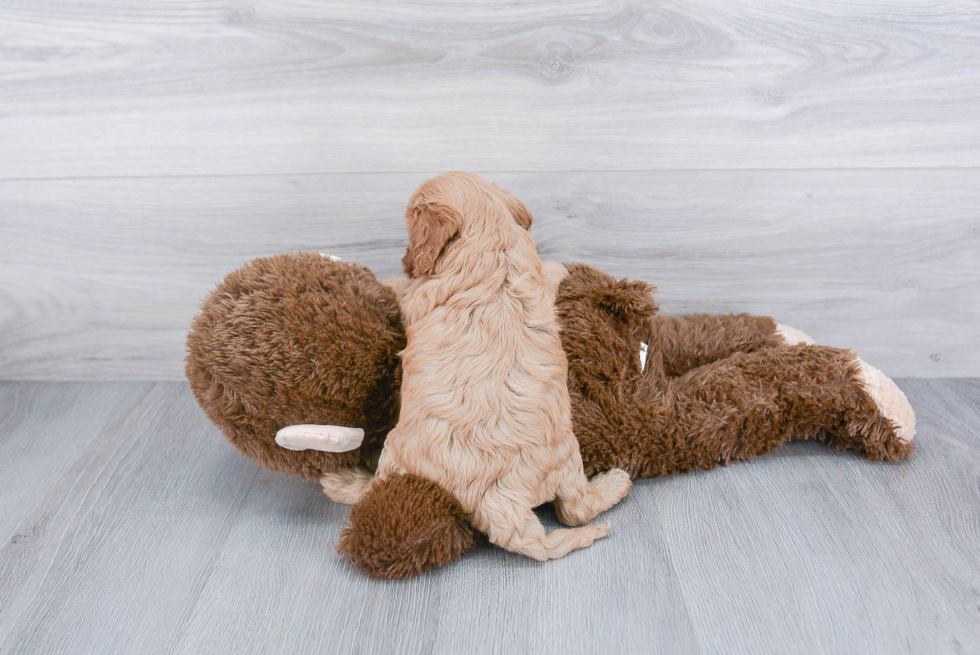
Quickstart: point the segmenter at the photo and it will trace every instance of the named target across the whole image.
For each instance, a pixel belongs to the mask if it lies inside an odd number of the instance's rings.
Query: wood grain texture
[[[347,509],[328,502],[316,485],[262,471],[233,451],[197,408],[186,384],[0,383],[0,441],[3,464],[34,485],[33,502],[0,493],[0,517],[15,518],[0,547],[0,652],[64,653],[111,652],[323,652],[457,653],[461,652],[972,653],[980,646],[980,379],[900,380],[919,417],[918,451],[900,465],[873,463],[811,443],[793,443],[770,455],[716,470],[638,482],[625,500],[605,515],[614,527],[609,537],[563,559],[542,565],[488,546],[445,568],[399,584],[375,581],[348,566],[333,549]],[[44,450],[66,449],[59,466],[16,444],[32,433],[45,441]],[[544,509],[543,521],[557,525],[552,511]]]
[[[934,3],[897,0],[763,3],[758,1],[616,2],[549,0],[530,3],[458,3],[439,1],[356,3],[285,1],[146,3],[135,0],[81,2],[12,0],[0,6],[0,33],[6,35],[0,55],[0,178],[414,171],[445,170],[604,170],[980,166],[980,7],[968,0]]]
[[[891,375],[979,375],[980,251],[980,5],[964,0],[930,5],[904,0],[763,3],[756,0],[649,3],[587,0],[457,4],[440,0],[368,3],[271,0],[148,4],[135,0],[12,0],[0,6],[0,351],[0,379],[179,379],[183,337],[198,300],[226,273],[254,256],[304,248],[335,250],[382,273],[395,272],[403,242],[402,206],[415,185],[428,174],[454,168],[483,171],[515,189],[536,211],[541,250],[553,258],[582,261],[660,284],[665,311],[747,311],[773,315],[833,345],[852,346]]]
[[[683,580],[699,580],[686,589],[685,600],[706,652],[731,652],[732,635],[737,633],[738,652],[866,652],[897,653],[972,652],[980,647],[980,490],[977,485],[980,468],[980,384],[975,380],[901,380],[918,416],[919,448],[911,460],[895,465],[876,465],[842,454],[828,454],[819,444],[798,444],[747,464],[691,476],[689,484],[666,486],[657,503],[660,520],[673,528],[665,533],[673,564]],[[772,643],[776,633],[785,647]],[[766,598],[782,598],[782,603],[769,603]],[[692,522],[691,516],[712,518]]]
[[[0,385],[0,406],[4,410],[0,415],[0,496],[3,500],[0,516],[0,543],[29,537],[13,532],[40,500],[51,481],[65,475],[77,459],[96,439],[127,396],[127,392],[133,385],[109,384],[61,386],[57,385]],[[65,434],[72,434],[70,439],[65,439]]]
[[[215,555],[256,474],[255,468],[225,447],[201,413],[185,385],[169,384],[115,385],[117,410],[103,427],[99,407],[88,403],[76,409],[81,415],[74,426],[63,426],[47,439],[59,441],[62,448],[71,448],[73,440],[94,428],[99,434],[62,474],[53,476],[37,457],[23,456],[13,462],[30,477],[44,480],[32,510],[18,523],[17,534],[0,548],[0,652],[152,652],[164,644],[174,625],[193,607],[193,601],[214,562]],[[34,426],[58,405],[33,409],[30,422]],[[81,385],[60,385],[53,389],[71,395]],[[4,495],[2,511],[9,511],[14,500]]]
[[[532,233],[544,258],[590,263],[618,276],[628,276],[656,283],[665,313],[742,312],[771,315],[812,335],[821,343],[852,348],[892,376],[980,375],[980,170],[864,171],[679,171],[612,173],[486,173],[524,200],[536,218]],[[0,291],[0,379],[181,379],[185,332],[202,297],[230,271],[257,256],[302,249],[325,251],[371,267],[381,277],[398,272],[406,241],[403,215],[406,199],[427,174],[379,174],[0,182]]]

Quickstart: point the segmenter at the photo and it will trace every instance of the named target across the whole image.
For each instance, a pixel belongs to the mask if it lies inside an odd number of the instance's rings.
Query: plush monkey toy
[[[372,473],[386,435],[398,419],[400,372],[398,355],[406,341],[394,290],[405,278],[378,281],[368,268],[312,253],[300,253],[257,259],[231,274],[206,298],[188,336],[187,377],[202,408],[238,450],[270,470],[320,481],[330,499],[354,505],[338,547],[358,567],[378,578],[404,578],[452,561],[482,541],[452,496],[430,481],[407,475],[372,484]],[[556,300],[563,347],[568,359],[573,422],[587,475],[619,467],[635,478],[677,473],[752,458],[796,439],[817,439],[839,450],[851,450],[870,460],[896,460],[911,455],[916,418],[904,395],[892,381],[847,350],[818,345],[796,329],[779,326],[769,317],[692,315],[676,317],[658,315],[652,287],[642,282],[619,280],[584,264],[569,265]]]

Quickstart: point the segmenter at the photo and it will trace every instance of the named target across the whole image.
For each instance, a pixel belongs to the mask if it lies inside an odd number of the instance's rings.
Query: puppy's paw
[[[616,504],[627,495],[631,487],[632,482],[630,476],[625,470],[619,469],[613,469],[599,474],[593,477],[591,481],[596,487],[602,489],[607,498],[612,499],[612,504]]]
[[[508,546],[508,550],[524,554],[540,561],[560,558],[575,550],[591,546],[595,541],[608,535],[610,531],[610,524],[597,524],[565,529],[555,530],[549,533],[539,542],[531,544],[529,548],[522,548],[518,549]]]
[[[325,473],[321,477],[320,482],[326,496],[335,502],[348,505],[355,505],[368,492],[374,480],[374,475],[361,467],[342,469]]]
[[[558,285],[567,275],[568,273],[567,267],[562,263],[551,261],[542,261],[542,267],[543,273],[548,280]]]
[[[613,469],[596,475],[589,482],[589,487],[597,502],[594,505],[594,513],[582,517],[584,522],[589,520],[598,514],[611,508],[626,496],[631,486],[631,479],[628,473],[621,469]]]
[[[562,281],[568,274],[567,268],[561,263],[549,261],[542,261],[542,273],[546,290],[551,297],[555,296]]]
[[[880,413],[894,424],[897,438],[904,443],[910,443],[915,435],[915,414],[905,395],[897,385],[880,371],[862,360],[858,359],[861,381],[865,389],[876,404]]]
[[[810,337],[802,331],[792,327],[780,324],[776,325],[776,333],[783,338],[785,344],[790,346],[800,344],[814,345],[816,342]]]

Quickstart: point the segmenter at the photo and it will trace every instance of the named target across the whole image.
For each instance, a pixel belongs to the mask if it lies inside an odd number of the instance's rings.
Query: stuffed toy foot
[[[898,439],[907,443],[913,440],[915,432],[915,415],[906,397],[893,381],[877,369],[858,358],[859,377],[864,388],[878,407],[878,411],[892,422]],[[812,345],[816,343],[813,339],[798,329],[788,326],[777,324],[776,331],[783,339],[787,345],[808,344]]]
[[[860,378],[865,390],[875,403],[879,412],[890,421],[898,439],[905,443],[910,443],[915,437],[915,417],[914,412],[905,395],[892,380],[879,371],[862,360],[857,359]]]
[[[907,443],[913,440],[915,432],[915,415],[906,397],[893,381],[877,369],[858,358],[859,377],[865,389],[877,406],[880,413],[891,421],[898,439]],[[813,339],[798,329],[788,326],[777,324],[776,331],[783,339],[787,345],[808,344],[812,345],[816,343]]]
[[[403,578],[449,562],[482,542],[452,497],[431,482],[399,475],[380,483],[371,478],[385,435],[397,421],[400,368],[397,354],[406,344],[393,283],[380,284],[367,268],[309,253],[258,259],[232,274],[207,297],[188,337],[187,377],[202,408],[241,452],[269,469],[320,481],[330,499],[354,504],[339,547],[356,566],[379,578]],[[676,317],[658,315],[649,284],[617,280],[589,266],[571,265],[559,288],[556,304],[569,371],[573,424],[588,475],[619,467],[638,478],[716,466],[769,452],[789,440],[814,438],[872,459],[896,460],[911,454],[915,415],[895,383],[845,350],[816,345],[805,335],[765,317],[700,315]],[[303,424],[364,429],[362,444],[346,452],[286,449],[275,441],[280,429]],[[355,444],[355,434],[327,430],[319,436],[285,434],[286,446]]]
[[[783,340],[786,345],[791,345],[804,344],[813,345],[817,342],[803,332],[795,328],[777,323],[776,328],[776,332]]]

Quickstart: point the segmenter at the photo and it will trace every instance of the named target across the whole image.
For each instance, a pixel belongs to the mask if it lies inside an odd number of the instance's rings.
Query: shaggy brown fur
[[[572,265],[559,290],[556,307],[562,329],[562,344],[568,359],[573,424],[587,472],[619,466],[640,477],[705,468],[771,451],[789,439],[818,438],[839,449],[852,449],[869,459],[906,458],[914,448],[896,438],[892,423],[882,416],[857,376],[856,357],[846,350],[811,345],[784,346],[771,318],[740,316],[659,317],[647,284],[617,280],[588,266]],[[400,368],[394,355],[405,343],[392,293],[363,268],[310,255],[291,255],[256,261],[232,275],[206,300],[189,339],[188,374],[201,406],[243,453],[274,470],[315,478],[324,468],[371,464],[360,452],[378,445],[395,422]],[[354,564],[378,577],[404,577],[450,561],[478,543],[472,527],[459,519],[461,508],[437,485],[401,483],[394,477],[383,487],[372,488],[354,508],[343,541],[343,549]],[[360,451],[341,454],[285,451],[274,444],[277,428],[298,422],[372,427]],[[646,368],[640,372],[638,342],[649,343]],[[365,376],[362,380],[348,374],[348,362]],[[295,369],[278,364],[287,359]]]
[[[746,314],[719,316],[703,314],[679,316],[658,315],[652,318],[652,330],[657,336],[657,350],[662,358],[665,375],[672,377],[677,377],[697,367],[714,362],[739,352],[753,352],[764,348],[785,345],[775,331],[775,322],[769,317],[751,316]]]
[[[343,530],[337,547],[338,553],[347,554],[351,562],[374,577],[385,579],[399,579],[409,577],[451,562],[484,541],[482,535],[471,528],[458,502],[437,484],[416,476],[400,475],[375,484],[372,490],[363,500],[352,507],[347,526]]]
[[[555,293],[565,268],[555,264],[546,271],[519,216],[528,213],[521,203],[476,175],[453,171],[425,181],[413,195],[405,212],[415,276],[405,290],[401,306],[408,337],[403,360],[402,403],[397,426],[388,434],[378,467],[378,479],[408,473],[433,481],[456,497],[474,526],[500,547],[543,561],[589,545],[609,532],[609,525],[594,525],[546,533],[532,508],[554,500],[559,518],[567,525],[580,526],[618,502],[630,488],[629,476],[618,469],[587,479],[572,427],[565,358],[555,318]]]
[[[635,477],[648,477],[710,467],[733,460],[745,460],[772,450],[791,439],[819,438],[840,449],[852,449],[871,459],[895,459],[909,455],[913,445],[899,441],[890,422],[878,413],[876,405],[861,385],[856,356],[849,351],[823,346],[777,346],[773,320],[743,316],[651,317],[655,307],[648,291],[630,282],[618,281],[585,265],[572,265],[555,302],[562,326],[562,343],[569,361],[569,388],[572,396],[573,420],[588,472],[622,467]],[[638,353],[640,341],[649,344],[645,370],[641,371]]]
[[[396,356],[406,344],[395,295],[365,267],[328,259],[312,252],[257,259],[231,274],[203,301],[201,313],[193,321],[187,340],[186,376],[201,407],[238,450],[269,470],[318,480],[325,472],[372,465],[397,417],[401,370]],[[285,450],[275,443],[276,432],[285,426],[305,423],[362,427],[366,436],[359,450],[341,453]]]

